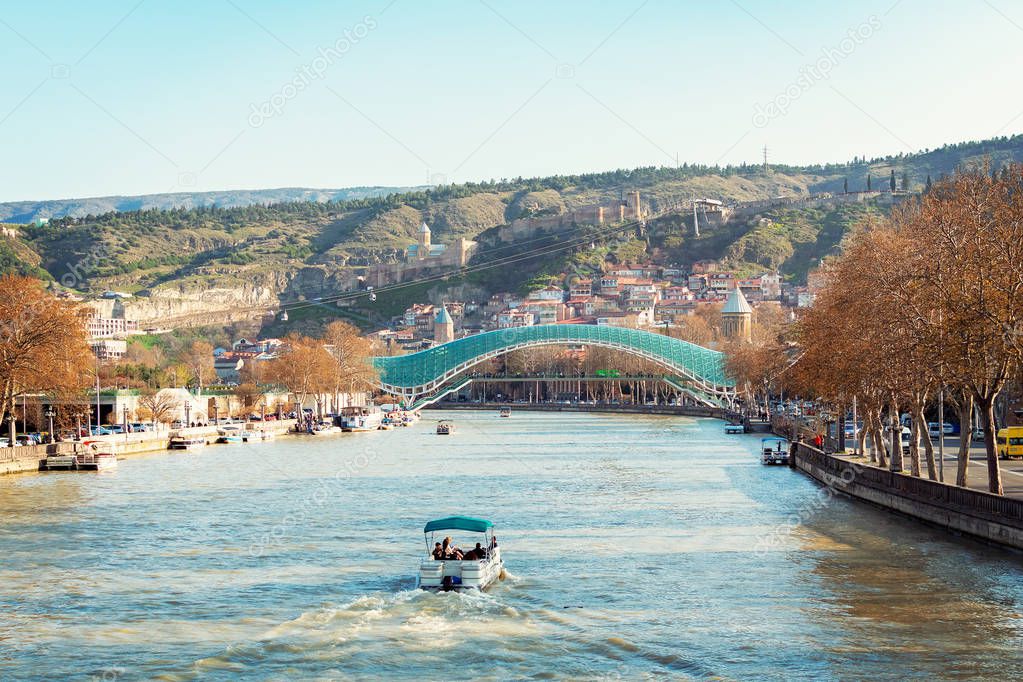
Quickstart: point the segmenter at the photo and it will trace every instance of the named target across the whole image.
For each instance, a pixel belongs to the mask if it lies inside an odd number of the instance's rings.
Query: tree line
[[[900,471],[906,468],[901,441],[901,414],[910,414],[911,433],[908,467],[912,475],[938,478],[925,415],[941,400],[959,411],[961,429],[956,478],[957,485],[966,486],[972,433],[969,427],[975,408],[981,416],[986,452],[989,491],[1000,494],[1003,490],[997,459],[995,402],[1008,386],[1019,381],[1023,372],[1023,166],[1014,163],[993,173],[987,166],[964,169],[932,184],[930,190],[897,206],[887,218],[873,216],[845,239],[841,255],[825,264],[826,279],[813,304],[793,326],[756,345],[736,350],[727,364],[742,386],[762,396],[785,390],[816,399],[843,414],[855,401],[864,423],[858,439],[861,451],[868,442],[878,465]]]

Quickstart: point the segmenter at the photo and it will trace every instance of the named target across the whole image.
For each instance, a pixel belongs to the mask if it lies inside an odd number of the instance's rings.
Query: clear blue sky
[[[764,144],[777,162],[841,161],[1023,131],[1023,49],[1023,5],[1007,0],[864,0],[842,3],[723,0],[717,3],[631,0],[618,2],[380,1],[372,2],[271,2],[267,0],[94,0],[90,2],[40,2],[0,4],[0,150],[0,201],[175,191],[302,186],[406,185],[600,170],[675,162],[758,162]],[[831,70],[827,78],[800,73],[818,61]]]

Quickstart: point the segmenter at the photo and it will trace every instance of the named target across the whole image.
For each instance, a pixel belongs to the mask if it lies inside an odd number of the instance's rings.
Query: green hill
[[[632,190],[640,190],[644,205],[656,211],[669,202],[701,195],[732,203],[807,196],[813,193],[863,190],[868,174],[875,189],[887,188],[891,171],[914,190],[965,163],[1023,161],[1023,136],[949,145],[919,153],[837,164],[762,167],[749,165],[718,167],[685,164],[676,168],[652,167],[577,175],[506,179],[377,195],[369,190],[363,195],[267,203],[110,211],[99,215],[65,215],[40,226],[26,224],[18,238],[0,238],[0,271],[32,272],[64,283],[73,269],[75,288],[92,295],[107,289],[181,294],[240,287],[264,289],[286,301],[334,295],[370,264],[399,261],[423,219],[432,226],[434,243],[447,243],[459,237],[481,240],[477,263],[582,239],[573,248],[519,261],[508,266],[388,295],[388,311],[447,286],[482,295],[489,291],[529,287],[564,272],[595,273],[605,259],[620,261],[650,258],[682,265],[703,259],[719,259],[741,272],[777,269],[793,280],[803,279],[808,268],[835,249],[849,227],[870,214],[888,210],[876,202],[766,208],[759,213],[732,220],[693,239],[687,216],[666,216],[633,233],[606,236],[583,224],[526,244],[498,243],[494,230],[519,218],[553,216],[595,203],[609,204]],[[384,305],[375,310],[352,310],[351,316],[380,315]],[[324,306],[323,315],[339,313]]]

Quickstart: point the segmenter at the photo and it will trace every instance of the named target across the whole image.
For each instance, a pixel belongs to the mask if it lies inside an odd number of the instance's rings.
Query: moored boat
[[[175,436],[170,439],[168,447],[174,450],[183,450],[192,451],[200,449],[206,445],[206,441],[204,437],[191,436],[187,437],[183,436]]]
[[[341,425],[341,429],[346,432],[364,432],[377,430],[383,421],[384,415],[380,408],[374,405],[360,407],[350,407],[342,408],[340,419]]]
[[[109,470],[117,467],[117,459],[111,444],[98,441],[84,441],[83,450],[72,454],[51,454],[46,457],[45,466],[46,470]]]
[[[761,439],[761,462],[766,465],[779,464],[787,464],[789,461],[789,443],[787,439],[778,437],[766,437]]]
[[[428,522],[425,526],[426,555],[420,562],[418,581],[420,589],[440,591],[468,589],[484,590],[505,577],[504,563],[495,536],[493,523],[488,520],[462,516],[452,516]],[[446,536],[442,542],[436,539],[450,531],[462,531],[474,534],[475,547],[462,551]]]
[[[729,423],[724,426],[724,430],[725,434],[740,434],[745,432],[744,424],[738,423]]]
[[[218,434],[217,443],[240,443],[246,440],[245,436],[246,434],[241,427],[235,426],[226,426],[218,429]]]
[[[98,471],[114,469],[117,468],[117,458],[113,451],[106,450],[99,450],[91,452],[86,452],[78,455],[78,469],[83,470],[94,470]]]

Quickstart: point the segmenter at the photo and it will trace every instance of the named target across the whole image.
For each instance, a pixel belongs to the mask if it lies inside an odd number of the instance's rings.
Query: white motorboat
[[[341,429],[346,432],[358,432],[377,431],[383,421],[384,415],[380,408],[374,405],[360,407],[352,407],[342,408],[340,419],[341,425]]]
[[[424,590],[443,591],[470,589],[484,590],[505,577],[504,565],[494,532],[493,523],[487,520],[462,516],[452,516],[428,522],[424,529],[427,553],[420,563],[419,574],[419,587]],[[438,540],[439,535],[445,535],[450,531],[463,531],[474,534],[475,546],[461,551],[449,537]]]
[[[314,424],[309,432],[312,435],[321,436],[332,435],[340,433],[344,430],[343,429],[335,425],[328,423]]]
[[[217,443],[240,443],[245,442],[247,433],[240,426],[225,426],[217,430],[218,434]]]
[[[442,420],[437,423],[436,432],[437,435],[451,435],[455,431],[455,427],[454,423],[448,420]]]
[[[111,444],[99,441],[84,441],[82,451],[71,454],[51,454],[46,457],[45,466],[47,470],[93,470],[97,471],[117,468],[117,458]]]
[[[503,418],[511,418],[511,407],[502,407],[499,412],[499,416]]]
[[[83,470],[94,470],[98,471],[114,469],[117,468],[117,458],[113,451],[98,449],[94,451],[88,451],[77,456],[78,460],[78,469]]]
[[[766,437],[761,439],[761,462],[766,465],[779,464],[788,464],[789,460],[789,443],[787,439],[778,437]]]
[[[724,426],[724,430],[725,434],[741,434],[745,432],[745,428],[743,424],[739,423],[729,423]]]
[[[174,450],[183,450],[192,451],[200,449],[206,445],[206,441],[204,437],[188,436],[190,437],[180,436],[175,436],[170,439],[168,447]]]

